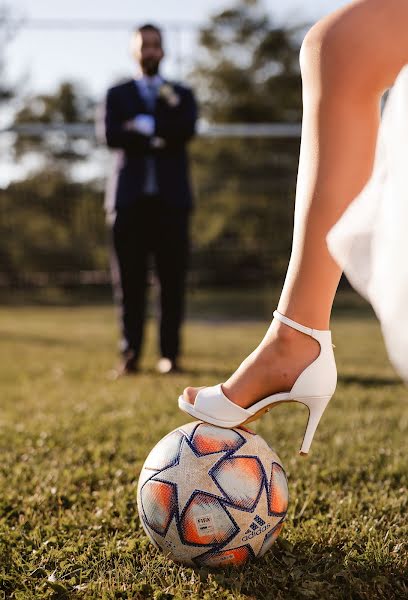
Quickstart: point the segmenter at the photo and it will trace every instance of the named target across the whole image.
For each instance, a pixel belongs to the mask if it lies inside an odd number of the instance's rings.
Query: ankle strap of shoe
[[[288,318],[281,314],[276,310],[275,310],[273,314],[274,318],[275,318],[286,325],[292,328],[312,337],[313,337],[314,330],[311,328],[306,327]]]

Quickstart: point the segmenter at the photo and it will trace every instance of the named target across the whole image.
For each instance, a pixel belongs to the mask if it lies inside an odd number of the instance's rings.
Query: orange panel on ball
[[[219,544],[227,541],[236,530],[236,527],[221,504],[216,498],[202,493],[197,493],[189,504],[181,521],[181,527],[185,541],[190,544],[208,546],[208,545]]]
[[[272,464],[272,469],[269,489],[270,505],[270,511],[275,514],[281,514],[286,513],[288,506],[288,490],[286,476],[281,466],[276,463]]]
[[[206,559],[199,562],[202,564],[210,567],[235,566],[240,566],[244,564],[251,558],[251,554],[247,546],[236,548],[217,553],[210,556]]]
[[[201,454],[207,454],[224,451],[236,450],[246,442],[236,431],[224,429],[205,424],[200,424],[195,431],[192,442],[195,449]]]

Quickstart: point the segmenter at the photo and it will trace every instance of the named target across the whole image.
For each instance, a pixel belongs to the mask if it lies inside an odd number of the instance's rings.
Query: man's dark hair
[[[162,33],[161,29],[157,26],[151,23],[147,23],[137,27],[134,29],[134,33],[140,33],[140,34],[145,31],[153,31],[155,32],[159,35],[161,43],[162,41]]]

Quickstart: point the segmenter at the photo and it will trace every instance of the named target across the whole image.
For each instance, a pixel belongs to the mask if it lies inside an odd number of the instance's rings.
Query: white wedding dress
[[[329,251],[340,266],[355,289],[371,303],[380,322],[390,359],[402,378],[408,381],[408,64],[400,73],[390,93],[381,122],[377,146],[375,164],[371,178],[361,193],[351,204],[338,222],[330,231],[327,238]]]

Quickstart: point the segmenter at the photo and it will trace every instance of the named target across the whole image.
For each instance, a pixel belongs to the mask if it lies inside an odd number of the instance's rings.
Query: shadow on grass
[[[335,545],[323,546],[310,541],[293,546],[285,540],[279,539],[273,549],[261,561],[249,563],[243,570],[231,569],[227,571],[217,571],[217,583],[227,591],[244,594],[251,598],[280,599],[288,599],[292,600],[307,598],[339,600],[354,598],[361,600],[371,600],[379,598],[386,598],[390,599],[407,597],[408,587],[408,578],[402,567],[382,564],[368,564],[368,558],[364,559],[365,548],[354,546],[346,551]],[[208,575],[209,571],[201,568],[200,573]]]
[[[230,377],[232,370],[228,371],[223,368],[218,368],[214,367],[208,368],[203,367],[201,368],[183,368],[177,371],[161,376],[173,380],[181,377],[189,379],[189,385],[195,386],[197,381],[203,382],[208,382],[208,385],[214,385],[214,382],[220,382],[225,381]],[[352,375],[338,375],[338,382],[347,385],[357,385],[368,388],[387,386],[400,386],[404,383],[397,377],[385,377],[367,376],[354,374]],[[139,373],[151,376],[158,376],[157,370],[153,367],[145,367]]]
[[[228,379],[231,375],[234,369],[229,369],[229,370],[224,367],[208,366],[205,365],[201,367],[191,367],[185,368],[183,367],[179,374],[190,377],[196,378],[213,380],[217,379],[224,380]]]
[[[354,374],[352,375],[339,375],[338,381],[345,384],[357,384],[366,387],[389,386],[397,386],[402,385],[402,381],[397,377],[385,377],[367,376]]]
[[[32,344],[49,347],[55,347],[78,346],[78,340],[69,340],[64,337],[60,338],[44,336],[36,334],[34,334],[13,332],[1,333],[1,338],[2,342],[28,344]]]
[[[394,377],[382,377],[358,375],[338,375],[338,382],[348,385],[357,384],[366,387],[391,386],[401,386],[403,382],[396,376]],[[225,380],[230,376],[232,371],[228,371],[223,368],[210,367],[209,369],[196,367],[198,368],[184,368],[180,371],[173,374],[196,378],[200,378],[200,380],[208,378],[209,381],[216,380]],[[156,371],[151,370],[152,374]],[[148,368],[145,373],[149,372]]]

